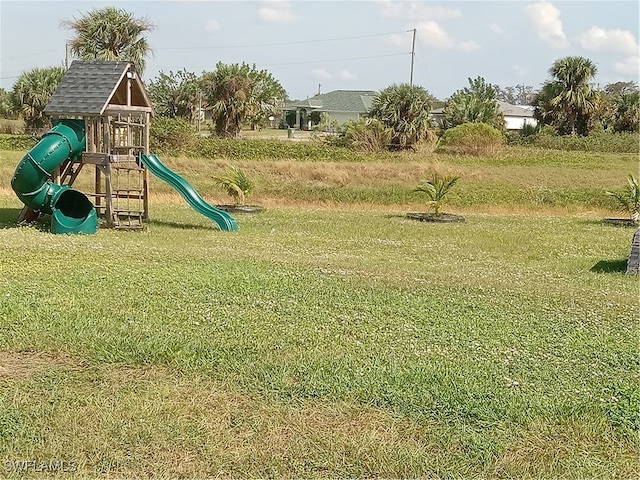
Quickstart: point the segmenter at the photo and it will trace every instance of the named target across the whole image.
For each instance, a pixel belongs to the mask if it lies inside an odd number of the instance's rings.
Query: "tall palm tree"
[[[48,120],[43,111],[65,73],[64,67],[51,67],[49,68],[35,68],[25,73],[21,74],[14,85],[11,95],[16,110],[20,112],[24,120],[27,127],[34,128],[41,128],[47,125]]]
[[[399,148],[405,148],[411,146],[427,136],[431,125],[430,112],[434,98],[423,88],[415,85],[403,84],[398,85],[394,84],[380,91],[374,98],[368,115],[381,121],[385,127],[391,128],[393,132],[391,140],[392,146]]]
[[[285,90],[271,74],[264,70],[258,70],[254,67],[244,63],[240,64],[225,64],[218,62],[215,71],[205,73],[201,78],[201,83],[204,99],[211,110],[215,125],[215,131],[219,136],[228,137],[236,137],[240,135],[241,128],[243,123],[260,124],[271,114],[275,114],[281,106],[286,95]]]
[[[140,74],[144,72],[147,56],[152,52],[144,33],[151,31],[156,27],[146,18],[136,18],[125,10],[109,6],[101,9],[95,9],[77,19],[63,20],[62,25],[66,28],[75,31],[75,37],[71,39],[70,46],[73,54],[84,60],[95,59],[128,61],[133,63]]]
[[[576,120],[580,114],[586,115],[593,111],[595,106],[595,91],[590,84],[597,72],[595,64],[590,60],[583,57],[571,56],[556,60],[548,71],[557,87],[558,94],[549,102],[553,107],[563,112],[567,120],[570,133],[576,134]]]

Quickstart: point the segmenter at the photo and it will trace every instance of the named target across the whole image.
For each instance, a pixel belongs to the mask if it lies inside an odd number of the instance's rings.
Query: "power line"
[[[315,60],[295,62],[272,63],[266,64],[255,64],[262,67],[271,66],[296,65],[306,64],[323,63],[335,62],[351,60],[369,59],[376,58],[398,56],[410,55],[412,53],[410,52],[387,54],[367,56],[353,57],[333,59],[319,60]],[[155,65],[154,68],[173,68],[172,66],[162,65]],[[210,68],[211,65],[207,66],[193,66],[190,68]]]
[[[40,51],[35,53],[22,55],[19,55],[11,57],[3,57],[2,60],[4,62],[13,60],[18,59],[26,58],[46,54],[53,52],[58,51],[58,48],[57,48],[45,51]]]
[[[292,45],[291,40],[286,42],[254,44],[231,45],[209,46],[174,47],[156,47],[155,50],[183,50],[200,49],[247,48],[266,47],[277,46]],[[374,37],[379,36],[395,35],[397,34],[406,33],[406,31],[397,31],[395,32],[379,33],[363,35],[312,40],[302,41],[295,41],[295,45],[303,44],[322,43],[327,42]]]
[[[261,64],[261,66],[272,66],[293,65],[306,64],[321,63],[336,62],[340,61],[353,60],[368,59],[385,57],[398,56],[410,55],[410,52],[404,52],[406,53],[385,54],[381,55],[365,56],[345,58],[336,59],[318,60],[311,61],[293,62],[277,63],[265,64]]]

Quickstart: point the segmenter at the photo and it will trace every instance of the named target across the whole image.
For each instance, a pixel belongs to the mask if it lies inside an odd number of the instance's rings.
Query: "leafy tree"
[[[284,89],[274,77],[265,70],[259,70],[246,64],[225,64],[218,62],[215,71],[205,73],[200,80],[204,98],[213,115],[215,131],[219,136],[228,137],[235,137],[239,136],[242,124],[246,122],[252,125],[266,124],[269,116],[278,114],[283,104],[286,93]]]
[[[423,87],[406,84],[394,84],[382,90],[375,95],[368,116],[378,120],[387,128],[392,130],[390,147],[395,148],[407,148],[428,137],[432,124],[430,114],[434,98]]]
[[[443,125],[445,129],[451,128],[466,123],[485,123],[503,131],[505,124],[503,114],[500,112],[499,105],[496,99],[496,90],[492,85],[487,83],[481,76],[474,79],[468,78],[469,86],[455,92],[445,105],[443,112]]]
[[[532,86],[518,84],[514,86],[509,86],[502,88],[498,86],[494,86],[496,94],[496,99],[506,102],[513,105],[530,105],[536,95]]]
[[[593,79],[597,71],[595,64],[590,60],[583,57],[565,57],[555,61],[548,71],[553,78],[543,86],[543,91],[548,84],[552,85],[549,91],[553,91],[556,95],[548,100],[549,105],[553,110],[558,119],[566,120],[569,134],[576,134],[576,122],[580,116],[588,117],[595,109],[596,94],[589,82]]]
[[[0,117],[7,118],[13,118],[17,114],[16,107],[15,103],[12,98],[11,93],[0,87]]]
[[[635,82],[629,81],[626,82],[620,81],[610,84],[606,85],[603,90],[607,96],[616,96],[628,93],[638,92],[638,86]]]
[[[64,67],[51,67],[49,68],[36,68],[30,71],[21,74],[14,85],[11,95],[15,107],[21,114],[28,128],[41,128],[47,126],[49,119],[42,113],[65,73]]]
[[[144,34],[156,28],[148,18],[134,18],[133,14],[118,8],[110,6],[100,9],[95,9],[79,18],[65,20],[61,23],[65,28],[75,31],[75,37],[71,39],[70,44],[72,53],[82,60],[94,59],[128,61],[133,63],[140,74],[144,72],[147,56],[151,53],[151,49]]]
[[[442,216],[441,209],[445,197],[461,177],[448,175],[443,176],[435,172],[430,179],[421,181],[420,185],[413,191],[417,192],[426,193],[429,199],[427,206],[432,209],[435,216]]]
[[[155,110],[158,115],[170,118],[181,117],[192,123],[195,120],[199,112],[199,93],[200,89],[198,77],[193,73],[182,70],[175,73],[171,71],[167,74],[161,71],[156,79],[150,82],[148,88],[149,97],[153,103]]]

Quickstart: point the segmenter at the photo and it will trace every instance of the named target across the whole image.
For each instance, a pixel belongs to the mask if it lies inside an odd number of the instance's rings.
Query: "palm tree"
[[[407,148],[428,136],[431,125],[430,113],[432,104],[434,99],[424,88],[407,84],[394,85],[381,90],[374,98],[368,116],[380,120],[384,126],[392,129],[391,146],[397,148]]]
[[[254,67],[244,63],[240,64],[225,64],[219,61],[215,71],[205,73],[201,78],[201,86],[205,102],[211,110],[215,125],[215,130],[218,135],[224,137],[238,137],[243,123],[247,123],[252,125],[263,124],[269,116],[277,113],[284,102],[286,92],[279,82],[266,70],[258,70]]]
[[[413,191],[426,193],[430,200],[426,204],[433,209],[433,214],[437,217],[441,216],[441,208],[444,198],[460,178],[459,176],[455,176],[447,175],[443,176],[436,173],[432,175],[431,180],[422,180],[421,184]]]
[[[614,130],[617,132],[638,132],[640,129],[640,92],[636,91],[634,92],[624,93],[618,96],[613,100],[614,114]]]
[[[75,31],[75,37],[71,39],[70,46],[73,54],[84,60],[94,59],[128,61],[134,64],[138,73],[143,74],[146,63],[146,57],[152,52],[144,33],[152,30],[156,27],[146,18],[136,18],[124,10],[109,6],[101,9],[95,9],[89,13],[77,19],[63,20],[62,25],[66,28]]]
[[[15,107],[21,114],[27,127],[32,128],[41,128],[47,125],[48,120],[43,111],[65,73],[64,67],[51,67],[49,68],[36,68],[22,74],[15,83],[11,95]]]
[[[598,70],[592,61],[583,57],[570,56],[555,61],[549,71],[554,80],[552,82],[556,84],[557,95],[550,102],[551,106],[563,113],[568,123],[569,133],[576,134],[576,120],[580,114],[586,115],[594,111],[595,101],[595,91],[589,83],[595,76]]]

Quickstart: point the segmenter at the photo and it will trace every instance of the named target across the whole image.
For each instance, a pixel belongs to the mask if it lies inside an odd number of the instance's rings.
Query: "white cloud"
[[[523,65],[515,64],[517,65],[513,65],[512,69],[518,76],[525,77],[529,75],[529,72],[527,68],[522,66]]]
[[[213,19],[206,21],[205,28],[206,32],[216,32],[220,30],[220,24],[217,20]]]
[[[448,20],[454,18],[460,18],[462,14],[461,10],[456,8],[447,8],[439,6],[424,6],[424,4],[420,4],[420,6],[413,11],[411,15],[412,18],[437,20],[437,21]]]
[[[334,77],[328,71],[322,68],[315,68],[317,69],[312,69],[310,73],[311,73],[312,78],[313,78],[317,80],[322,80],[323,81],[330,80]]]
[[[405,6],[403,3],[397,2],[390,0],[381,0],[376,2],[378,5],[383,16],[390,18],[398,18],[402,17],[405,10]]]
[[[579,36],[578,40],[581,46],[587,51],[605,53],[620,53],[626,55],[638,55],[640,52],[640,48],[634,36],[631,32],[623,30],[606,30],[599,27],[595,26],[590,29]]]
[[[501,25],[500,25],[496,23],[491,23],[489,26],[489,30],[494,33],[498,35],[500,35],[504,34],[504,30]]]
[[[340,79],[348,81],[354,80],[358,77],[347,69],[343,69],[339,72],[338,76]]]
[[[471,40],[458,42],[453,39],[439,24],[434,21],[427,21],[421,23],[418,28],[418,39],[426,45],[430,47],[448,50],[455,50],[463,52],[471,52],[479,49],[480,47],[477,43]]]
[[[449,8],[438,6],[425,5],[425,2],[407,1],[382,0],[377,2],[381,12],[384,17],[393,18],[402,18],[419,21],[433,20],[438,21],[461,17],[462,13],[460,9],[456,8]]]
[[[465,53],[469,53],[477,50],[480,49],[480,45],[478,45],[475,41],[471,40],[467,41],[463,41],[459,42],[455,45],[455,49]]]
[[[411,37],[408,32],[407,34],[396,34],[390,35],[389,39],[392,44],[397,46],[401,46],[410,47],[412,41]]]
[[[631,76],[631,78],[637,79],[640,71],[640,59],[637,55],[635,56],[629,57],[624,60],[620,62],[615,62],[614,69],[617,73]]]
[[[539,39],[551,46],[557,48],[563,48],[569,45],[564,32],[562,22],[560,17],[562,13],[551,3],[546,1],[542,1],[537,3],[531,4],[525,9],[533,25]]]
[[[291,2],[288,0],[265,0],[261,2],[263,6],[258,9],[258,16],[264,21],[268,23],[290,23],[295,22],[296,18],[291,9]]]

